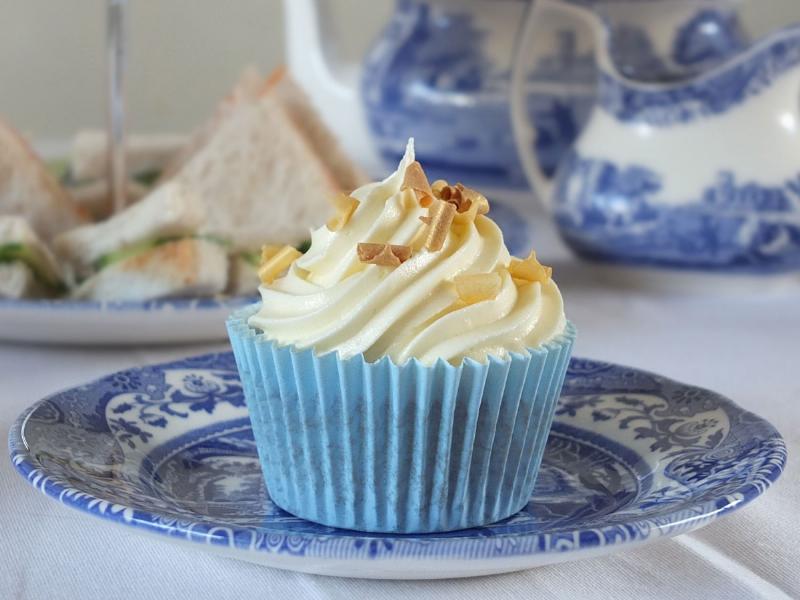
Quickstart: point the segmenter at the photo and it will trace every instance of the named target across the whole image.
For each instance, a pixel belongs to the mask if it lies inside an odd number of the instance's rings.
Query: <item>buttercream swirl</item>
[[[421,207],[412,189],[401,189],[406,167],[415,160],[411,141],[397,171],[382,182],[367,184],[350,194],[360,202],[347,223],[337,232],[324,226],[312,232],[310,250],[290,267],[285,276],[259,288],[263,303],[248,323],[280,344],[292,344],[299,348],[313,347],[318,354],[335,351],[344,359],[362,353],[369,362],[387,355],[398,365],[413,357],[428,365],[440,358],[455,364],[467,357],[483,362],[490,354],[504,359],[512,351],[520,352],[547,342],[562,332],[566,324],[561,294],[552,279],[521,285],[513,280],[507,269],[511,260],[498,225],[483,215],[453,224],[440,251],[428,251],[419,243],[420,218],[428,214],[428,209]],[[460,302],[453,280],[456,276],[497,272],[503,280],[496,297],[468,304]],[[413,245],[413,255],[406,261],[394,268],[360,262],[357,253],[358,242]]]

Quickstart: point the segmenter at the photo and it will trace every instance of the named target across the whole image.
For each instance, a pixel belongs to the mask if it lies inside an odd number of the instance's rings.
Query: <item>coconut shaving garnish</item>
[[[519,285],[536,282],[545,283],[552,278],[552,267],[542,265],[538,260],[533,250],[526,259],[522,259],[512,258],[511,262],[509,266],[509,271],[515,283]]]
[[[486,300],[490,300],[496,298],[502,287],[502,278],[500,274],[496,272],[486,273],[462,275],[457,276],[453,280],[459,299],[467,305]]]
[[[450,203],[439,200],[433,203],[429,208],[429,215],[425,221],[428,227],[428,234],[425,243],[425,248],[430,251],[438,251],[442,249],[447,236],[456,214],[456,206]]]
[[[374,243],[359,243],[357,246],[357,252],[359,260],[364,263],[385,266],[396,267],[409,259],[411,255],[412,251],[409,246]]]
[[[274,251],[274,247],[266,246],[262,248],[262,263],[259,268],[258,273],[260,279],[263,284],[271,284],[282,273],[291,266],[293,262],[303,255],[301,252],[292,246],[288,245]]]
[[[409,189],[413,190],[418,200],[422,203],[427,198],[433,198],[433,192],[427,178],[421,165],[418,161],[413,161],[405,170],[403,182],[401,186],[401,190]]]
[[[327,222],[327,227],[332,231],[340,231],[347,223],[359,205],[359,201],[351,196],[341,193],[332,198],[331,202],[338,213]]]

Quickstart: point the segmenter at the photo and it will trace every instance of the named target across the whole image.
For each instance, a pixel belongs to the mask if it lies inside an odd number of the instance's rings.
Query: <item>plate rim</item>
[[[201,297],[167,298],[148,300],[101,300],[51,299],[12,299],[0,298],[0,311],[23,310],[34,310],[54,313],[78,310],[83,311],[112,312],[154,312],[162,310],[216,310],[224,308],[234,308],[247,305],[258,300],[257,294],[216,297]]]
[[[203,523],[186,521],[167,526],[164,521],[176,520],[152,511],[115,504],[110,501],[61,483],[58,477],[52,478],[29,453],[24,433],[27,420],[44,403],[66,392],[98,382],[110,375],[150,367],[166,368],[193,359],[208,359],[232,354],[228,352],[216,352],[121,370],[84,384],[51,394],[29,406],[17,417],[9,431],[8,446],[14,468],[32,486],[49,497],[75,510],[168,538],[226,548],[246,560],[253,560],[252,556],[284,555],[301,542],[343,540],[351,547],[360,545],[361,553],[344,553],[332,543],[328,548],[329,552],[296,557],[318,560],[325,559],[387,561],[402,559],[448,561],[476,564],[478,560],[549,556],[558,558],[537,563],[558,562],[583,556],[614,552],[623,547],[641,545],[694,530],[746,505],[765,492],[782,474],[788,457],[785,442],[775,426],[765,419],[741,407],[728,398],[705,388],[688,384],[645,370],[607,362],[576,358],[572,360],[632,371],[715,396],[729,409],[744,415],[764,428],[773,444],[754,481],[747,482],[721,496],[690,505],[658,516],[660,523],[651,518],[643,518],[587,529],[570,528],[554,532],[504,532],[483,536],[461,536],[450,534],[440,537],[429,534],[375,534],[363,532],[348,532],[348,536],[338,536],[335,529],[330,533],[282,531],[261,531],[264,536],[274,535],[283,538],[282,543],[254,545],[254,528],[220,523],[215,527]],[[518,540],[511,551],[491,548],[497,541]],[[484,546],[482,552],[457,551],[463,544]],[[558,547],[558,539],[577,539],[582,543]],[[246,548],[237,543],[237,534],[249,536],[250,544]],[[391,552],[382,552],[377,546],[388,541],[395,547]],[[422,552],[396,552],[402,546],[422,548]],[[134,520],[135,513],[147,515],[149,520]],[[742,497],[734,502],[728,499],[737,494]],[[214,529],[227,530],[224,534]],[[690,513],[681,518],[680,513]]]

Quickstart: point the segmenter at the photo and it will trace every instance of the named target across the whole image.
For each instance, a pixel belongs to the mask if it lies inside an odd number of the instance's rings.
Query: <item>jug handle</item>
[[[371,135],[368,128],[366,115],[360,96],[361,69],[358,63],[340,61],[336,55],[336,46],[330,26],[329,9],[329,0],[283,0],[288,68],[294,79],[306,90],[312,102],[324,120],[334,132],[345,150],[367,170],[380,172],[383,168],[373,148]]]
[[[526,78],[528,65],[525,59],[532,49],[537,22],[547,11],[561,12],[576,17],[588,25],[593,33],[597,36],[597,24],[592,14],[583,8],[569,4],[564,0],[534,0],[528,5],[523,21],[523,25],[516,39],[511,74],[510,101],[512,129],[520,161],[526,176],[538,200],[549,211],[552,204],[553,179],[547,176],[542,169],[535,152],[537,133],[536,128],[532,125],[527,112]]]

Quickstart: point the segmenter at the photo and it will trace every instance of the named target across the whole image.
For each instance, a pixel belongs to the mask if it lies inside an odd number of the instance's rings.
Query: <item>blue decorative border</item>
[[[621,122],[644,122],[654,126],[667,127],[675,124],[686,123],[708,116],[721,114],[761,93],[784,74],[800,65],[800,24],[769,37],[729,64],[687,83],[683,82],[651,85],[622,79],[606,72],[601,72],[599,78],[599,105],[607,112]]]
[[[691,198],[664,198],[664,175],[645,165],[624,164],[583,156],[572,150],[566,159],[556,181],[554,197],[554,216],[562,236],[569,245],[582,255],[614,262],[767,276],[800,269],[800,213],[797,199],[800,192],[800,172],[777,185],[763,185],[756,181],[740,180],[733,171],[720,171]]]
[[[105,519],[174,538],[256,552],[335,559],[371,559],[428,558],[470,560],[554,553],[559,554],[647,541],[691,530],[745,505],[764,492],[781,475],[786,459],[786,448],[778,432],[767,422],[713,393],[683,385],[643,371],[587,360],[573,359],[564,394],[589,394],[581,406],[593,407],[591,395],[615,389],[630,393],[662,390],[673,398],[668,408],[676,414],[690,415],[715,407],[722,409],[732,422],[741,424],[728,445],[715,446],[716,450],[732,449],[750,454],[727,456],[728,462],[719,471],[711,463],[711,472],[722,478],[722,490],[713,495],[713,488],[706,489],[708,500],[691,505],[670,506],[646,519],[633,519],[588,529],[566,529],[543,533],[532,527],[527,532],[496,530],[472,530],[425,536],[372,535],[315,527],[313,532],[283,532],[278,528],[263,532],[254,528],[186,521],[154,512],[111,503],[70,486],[69,481],[49,474],[28,451],[22,433],[29,416],[46,404],[54,406],[48,397],[30,408],[18,418],[9,433],[9,447],[14,468],[35,488],[69,506]],[[210,368],[220,370],[234,367],[230,352],[203,356],[162,365],[161,369]],[[757,453],[746,483],[723,483],[728,470],[736,467],[735,461],[752,457]],[[87,402],[81,390],[87,394],[91,387],[70,391],[68,402]],[[131,374],[146,371],[133,369],[109,376],[122,386]],[[743,447],[741,436],[759,440],[754,450]],[[591,415],[596,422],[611,418],[596,409]],[[624,404],[634,410],[638,400],[630,398]],[[555,436],[569,435],[569,431],[555,428]],[[562,408],[567,411],[582,410],[568,404]],[[631,455],[626,462],[636,462],[636,457]],[[232,423],[224,422],[217,427],[228,427]]]
[[[0,314],[3,310],[10,309],[41,310],[46,312],[83,310],[90,311],[108,311],[112,312],[131,311],[141,311],[145,312],[167,310],[203,310],[232,309],[248,305],[258,299],[254,294],[244,296],[196,298],[159,299],[144,301],[99,301],[56,299],[25,299],[21,300],[5,299],[0,299]]]

